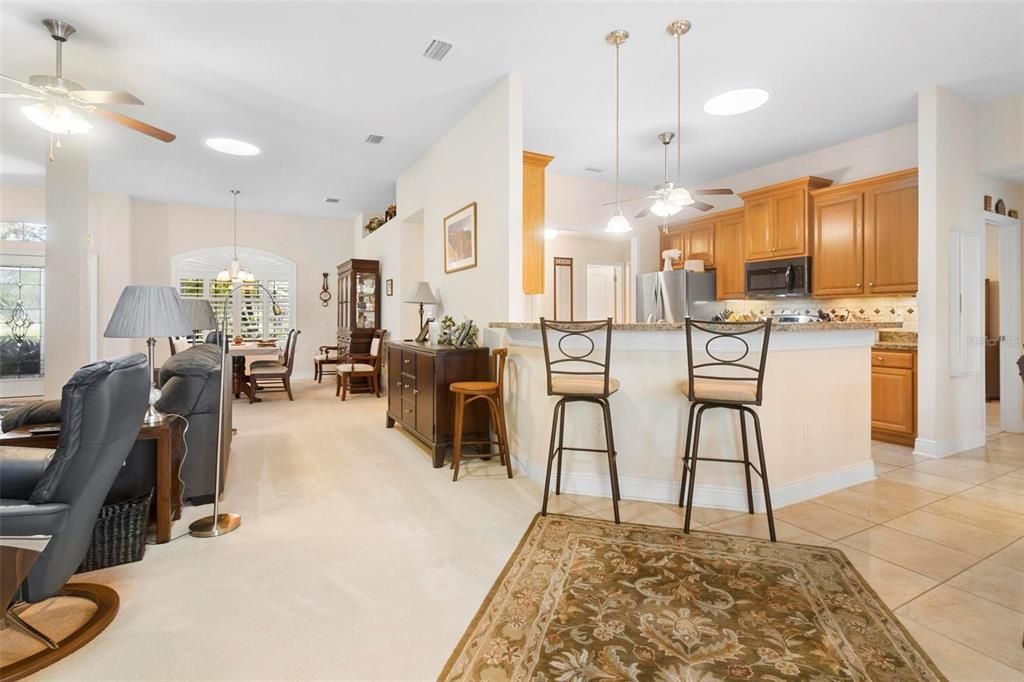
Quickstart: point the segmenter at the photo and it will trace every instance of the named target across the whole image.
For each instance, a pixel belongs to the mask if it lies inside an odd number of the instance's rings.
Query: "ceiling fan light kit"
[[[86,119],[63,104],[52,104],[44,102],[22,106],[21,111],[25,118],[37,126],[50,133],[60,135],[75,135],[89,132],[93,127]]]

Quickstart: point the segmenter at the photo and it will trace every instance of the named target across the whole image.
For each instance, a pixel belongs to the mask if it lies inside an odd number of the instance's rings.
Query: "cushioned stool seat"
[[[343,364],[338,366],[338,371],[345,373],[356,372],[373,372],[375,368],[373,365],[362,363],[355,363],[351,364]]]
[[[747,402],[754,403],[757,399],[757,385],[748,381],[736,381],[709,379],[695,379],[694,384],[694,399],[713,401],[717,400],[733,402]],[[681,392],[689,396],[689,380],[683,380],[680,386]]]
[[[552,376],[551,381],[552,394],[570,396],[576,395],[583,396],[604,396],[604,378],[597,376],[575,376]],[[608,378],[608,396],[618,391],[621,383],[615,378]]]

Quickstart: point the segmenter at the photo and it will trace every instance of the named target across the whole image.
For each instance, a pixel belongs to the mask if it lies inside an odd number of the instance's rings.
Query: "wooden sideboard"
[[[444,465],[446,451],[453,443],[454,400],[449,390],[450,383],[461,381],[490,381],[490,353],[487,347],[459,349],[448,346],[410,342],[391,342],[387,346],[388,372],[387,388],[388,392],[387,428],[392,428],[397,423],[432,450],[433,466],[438,469]],[[464,439],[485,439],[489,437],[489,421],[485,405],[479,400],[466,407],[464,426]]]

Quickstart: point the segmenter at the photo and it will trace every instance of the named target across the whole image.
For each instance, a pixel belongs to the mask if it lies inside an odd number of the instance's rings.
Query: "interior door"
[[[744,228],[746,241],[745,255],[747,260],[762,260],[772,258],[772,202],[771,197],[760,198],[745,203],[745,224]]]
[[[865,199],[865,275],[867,293],[881,294],[892,293],[915,293],[918,288],[917,274],[918,266],[918,197],[917,178],[908,179],[889,183],[867,189]]]
[[[774,238],[772,254],[774,258],[780,258],[807,255],[806,235],[807,220],[806,209],[806,192],[803,188],[774,195],[772,199],[772,233]]]
[[[864,293],[863,281],[864,252],[863,241],[863,196],[859,191],[819,197],[815,201],[813,281],[813,294],[820,296],[855,295]]]
[[[587,264],[586,276],[587,280],[587,320],[600,320],[610,317],[614,320],[620,320],[619,304],[622,298],[617,289],[619,280],[616,268],[621,266],[601,264]]]

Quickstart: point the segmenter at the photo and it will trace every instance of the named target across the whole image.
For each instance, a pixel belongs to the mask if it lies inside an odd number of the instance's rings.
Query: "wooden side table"
[[[155,540],[158,545],[171,540],[171,528],[173,521],[180,518],[182,489],[178,473],[182,463],[184,422],[178,417],[169,417],[154,425],[142,425],[136,440],[156,440],[156,490],[155,494],[156,522]],[[58,426],[58,424],[34,424],[25,426],[0,434],[0,446],[18,446],[56,449],[58,443],[58,434],[33,434],[28,430],[48,426]]]

